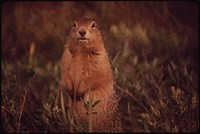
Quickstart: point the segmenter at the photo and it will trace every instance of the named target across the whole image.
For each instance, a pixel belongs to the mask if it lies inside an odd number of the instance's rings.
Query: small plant
[[[61,110],[57,105],[55,106],[54,107],[52,101],[49,105],[49,103],[45,103],[43,104],[43,108],[42,113],[40,117],[41,117],[42,124],[44,125],[46,130],[43,131],[45,132],[55,132],[59,131],[60,132],[64,132],[66,130],[65,127],[61,113]]]
[[[180,132],[188,130],[192,131],[193,130],[197,129],[195,116],[197,116],[196,109],[197,111],[197,101],[195,96],[190,97],[185,95],[183,91],[180,89],[173,87],[171,87],[171,96],[164,101],[163,100],[159,100],[159,102],[153,106],[150,106],[151,108],[150,112],[146,113],[142,113],[140,114],[141,118],[141,120],[137,120],[144,124],[147,130],[151,129],[149,130],[164,132]],[[184,123],[187,122],[187,125]]]
[[[89,129],[88,127],[89,132],[92,132],[92,118],[93,114],[97,114],[97,111],[93,111],[96,109],[94,109],[96,105],[98,105],[101,101],[102,100],[98,100],[94,101],[92,96],[91,95],[91,90],[89,87],[89,101],[84,102],[84,106],[86,110],[86,114],[88,115]]]

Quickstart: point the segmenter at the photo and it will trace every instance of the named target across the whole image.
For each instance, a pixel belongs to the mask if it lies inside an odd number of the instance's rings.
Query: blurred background
[[[2,130],[6,132],[81,132],[77,123],[73,128],[73,130],[69,129],[69,116],[64,120],[64,116],[68,111],[64,114],[61,107],[62,99],[59,90],[60,68],[60,62],[66,41],[69,29],[72,25],[75,18],[80,17],[94,18],[98,23],[102,33],[106,49],[109,55],[110,61],[112,66],[116,90],[120,98],[119,105],[122,118],[124,132],[196,132],[199,128],[199,97],[198,93],[199,89],[199,73],[198,10],[197,2],[191,2],[187,1],[183,2],[161,1],[152,2],[148,1],[133,1],[131,2],[3,2],[1,8],[1,61],[2,115]]]

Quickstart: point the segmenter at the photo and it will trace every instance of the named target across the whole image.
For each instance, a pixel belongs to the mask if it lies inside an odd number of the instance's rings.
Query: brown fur
[[[90,87],[93,100],[102,100],[99,104],[95,106],[95,110],[98,114],[93,115],[93,132],[112,132],[121,131],[121,125],[117,105],[118,107],[117,97],[113,88],[113,81],[112,72],[107,53],[105,49],[100,30],[98,28],[96,23],[91,19],[79,19],[74,22],[75,26],[71,28],[68,38],[65,50],[62,58],[61,65],[61,70],[62,80],[73,101],[73,105],[76,110],[79,122],[84,123],[88,123],[88,116],[84,107],[83,104],[84,101],[88,101],[89,97],[88,90]],[[77,97],[82,97],[82,99],[78,99]]]

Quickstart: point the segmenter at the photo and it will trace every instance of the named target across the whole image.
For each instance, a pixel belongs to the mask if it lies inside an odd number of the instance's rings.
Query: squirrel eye
[[[91,27],[94,28],[98,28],[97,23],[93,22]]]

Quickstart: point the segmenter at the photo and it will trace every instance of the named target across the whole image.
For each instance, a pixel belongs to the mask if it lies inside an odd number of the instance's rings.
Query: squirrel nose
[[[79,34],[83,37],[84,37],[86,33],[85,29],[81,29],[80,31],[79,29]]]

